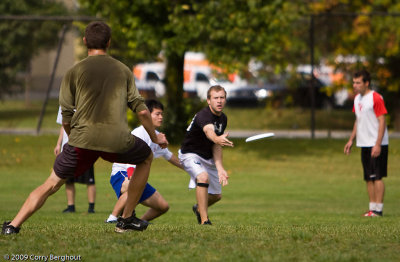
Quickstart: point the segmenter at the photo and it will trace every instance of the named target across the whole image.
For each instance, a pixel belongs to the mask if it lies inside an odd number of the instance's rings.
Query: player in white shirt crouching
[[[116,223],[119,216],[123,210],[127,199],[127,189],[131,178],[134,173],[135,166],[127,164],[114,163],[112,169],[110,182],[117,196],[118,200],[114,207],[113,211],[105,222],[108,223]],[[169,207],[167,202],[158,191],[148,183],[147,183],[139,201],[142,205],[150,207],[141,218],[143,220],[150,221],[158,217],[168,211]],[[133,135],[147,143],[152,150],[154,158],[163,157],[172,164],[183,169],[177,157],[171,152],[167,148],[163,149],[157,144],[153,143],[143,126],[140,126],[132,131]],[[163,116],[163,111],[164,109],[162,103],[156,100],[147,100],[146,104],[151,114],[152,122],[155,128],[159,128],[162,124]],[[157,135],[160,132],[156,131]]]

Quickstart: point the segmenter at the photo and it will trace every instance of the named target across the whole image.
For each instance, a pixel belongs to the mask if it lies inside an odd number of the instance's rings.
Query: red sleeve
[[[355,107],[353,103],[353,107],[352,112],[355,113]]]
[[[373,94],[373,102],[374,106],[373,106],[376,117],[378,117],[382,115],[387,114],[387,111],[385,106],[384,103],[383,99],[381,95],[375,92]]]

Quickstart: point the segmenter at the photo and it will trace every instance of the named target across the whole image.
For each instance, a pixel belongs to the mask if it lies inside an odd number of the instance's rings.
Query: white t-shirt
[[[151,149],[153,153],[153,157],[156,158],[162,157],[167,160],[170,160],[173,154],[168,149],[168,148],[163,149],[157,144],[152,142],[150,137],[147,132],[143,126],[140,126],[133,130],[131,133],[137,137],[138,137],[148,144]],[[120,171],[125,171],[130,167],[135,167],[135,165],[126,164],[118,163],[114,163],[112,167],[112,169],[111,176],[115,174]],[[156,134],[160,134],[159,133],[156,129]]]
[[[62,141],[61,150],[62,152],[63,147],[68,141],[68,136],[64,129],[63,130],[63,136]],[[61,126],[62,124],[62,120],[61,107],[59,107],[56,123],[60,124]]]
[[[357,121],[357,132],[356,136],[357,144],[356,142],[357,147],[372,147],[375,145],[378,135],[379,124],[378,117],[387,113],[382,96],[376,92],[372,90],[362,97],[360,93],[354,98],[353,112],[355,112]],[[385,130],[381,145],[388,145],[388,134],[387,127],[385,127]]]

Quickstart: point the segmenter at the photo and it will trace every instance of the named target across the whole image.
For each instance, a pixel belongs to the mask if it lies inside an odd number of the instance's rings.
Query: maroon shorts
[[[73,177],[79,177],[94,164],[99,157],[107,161],[114,163],[114,162],[121,163],[132,164],[136,165],[141,163],[148,158],[151,153],[151,149],[144,141],[137,137],[135,137],[135,142],[132,148],[124,153],[111,153],[86,149],[70,146],[68,143],[64,145],[62,152],[56,158],[53,168],[57,176],[63,179],[67,179]]]

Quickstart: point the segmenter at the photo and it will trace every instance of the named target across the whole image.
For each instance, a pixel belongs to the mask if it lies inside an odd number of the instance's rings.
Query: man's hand
[[[58,143],[54,149],[54,154],[57,156],[61,151],[61,147]]]
[[[165,148],[167,148],[168,144],[168,142],[165,135],[166,134],[160,133],[158,134],[157,135],[157,143],[160,147],[164,149]]]
[[[376,145],[372,148],[371,152],[371,156],[372,158],[376,158],[380,155],[381,151],[381,145]]]
[[[226,171],[223,169],[224,170],[220,170],[218,171],[219,183],[223,186],[224,186],[228,185],[228,181],[229,177]]]
[[[347,156],[348,155],[351,153],[351,149],[353,142],[354,141],[349,140],[345,146],[344,148],[344,152]]]
[[[215,144],[217,144],[221,146],[227,146],[234,147],[233,142],[231,142],[231,141],[227,139],[227,137],[229,134],[230,133],[226,133],[222,134],[222,135],[215,138]]]

